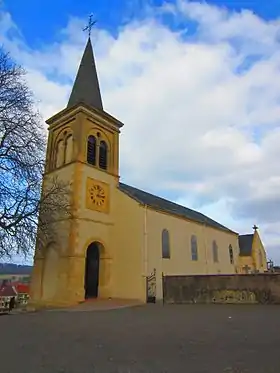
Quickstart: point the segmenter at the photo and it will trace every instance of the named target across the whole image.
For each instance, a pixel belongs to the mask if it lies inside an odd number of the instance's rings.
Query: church
[[[55,176],[71,185],[74,218],[57,223],[59,233],[57,242],[49,242],[43,249],[36,247],[35,251],[30,293],[31,303],[35,305],[69,305],[76,304],[90,298],[113,298],[137,300],[141,302],[147,302],[149,290],[156,301],[163,298],[162,275],[199,275],[240,274],[265,272],[267,268],[266,253],[256,227],[253,234],[241,235],[200,213],[121,182],[119,171],[119,137],[124,124],[104,111],[92,45],[89,36],[72,90],[67,107],[47,120],[49,134],[43,187],[51,177]],[[153,289],[148,289],[147,282],[148,278],[154,278]]]

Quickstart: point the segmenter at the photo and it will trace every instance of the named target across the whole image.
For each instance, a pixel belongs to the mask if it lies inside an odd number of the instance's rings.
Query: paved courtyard
[[[109,310],[87,312],[82,309],[78,312],[69,312],[65,310],[0,316],[0,329],[1,341],[0,356],[1,372],[6,373],[120,373],[160,372],[181,373],[267,373],[280,373],[280,306],[256,306],[206,305],[174,306],[147,305]]]

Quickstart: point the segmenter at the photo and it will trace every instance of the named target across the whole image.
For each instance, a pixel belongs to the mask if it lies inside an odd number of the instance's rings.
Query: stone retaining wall
[[[179,276],[163,276],[163,297],[165,303],[232,303],[255,304],[280,304],[280,274],[250,274],[246,275],[213,275]]]

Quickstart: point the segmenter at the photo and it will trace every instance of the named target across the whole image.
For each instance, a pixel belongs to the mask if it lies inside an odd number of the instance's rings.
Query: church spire
[[[103,107],[99,84],[91,41],[89,36],[87,43],[77,74],[72,90],[68,103],[67,108],[69,108],[77,104],[83,103],[94,108],[98,109],[103,111]]]

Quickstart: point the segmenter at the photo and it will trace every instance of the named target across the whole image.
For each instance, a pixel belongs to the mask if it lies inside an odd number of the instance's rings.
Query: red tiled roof
[[[29,286],[25,284],[19,283],[16,285],[16,289],[19,294],[28,294],[29,292]]]
[[[0,297],[5,297],[16,296],[17,294],[17,293],[16,289],[12,286],[8,285],[9,286],[5,286],[0,289]]]

